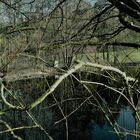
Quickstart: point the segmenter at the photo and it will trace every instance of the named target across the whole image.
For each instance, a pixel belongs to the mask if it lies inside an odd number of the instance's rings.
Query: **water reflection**
[[[89,95],[85,89],[79,85],[75,87],[75,83],[72,88],[69,85],[73,85],[70,82],[68,85],[68,83],[70,81],[64,82],[57,90],[55,95],[62,95],[57,97],[56,97],[58,102],[54,101],[54,97],[50,96],[47,100],[30,112],[33,119],[32,120],[26,112],[11,111],[1,117],[1,119],[6,121],[12,128],[23,126],[29,126],[34,125],[34,120],[44,128],[44,130],[38,128],[34,128],[15,131],[16,134],[20,136],[25,140],[48,140],[48,135],[47,137],[45,130],[49,133],[54,140],[66,140],[66,124],[65,119],[58,123],[54,123],[64,118],[58,106],[59,105],[63,111],[63,113],[67,116],[68,122],[68,128],[69,140],[106,140],[104,139],[113,140],[119,140],[114,131],[110,125],[115,125],[116,122],[121,132],[126,132],[135,130],[136,126],[135,120],[133,115],[134,114],[130,107],[126,104],[126,100],[120,97],[119,104],[115,102],[117,101],[119,95],[115,94],[108,90],[98,87],[100,92],[100,96],[96,95],[93,96]],[[38,89],[31,89],[29,86],[30,91],[27,95],[27,88],[23,89],[23,86],[22,89],[23,94],[22,97],[25,96],[23,100],[25,104],[32,101],[40,95],[39,92],[43,93]],[[5,133],[0,135],[0,139],[5,140],[11,140],[13,139],[9,133]],[[134,140],[134,136],[126,135],[123,137],[122,135],[122,140]],[[4,126],[0,126],[0,130],[2,131],[6,129]],[[31,95],[32,92],[38,93]],[[74,113],[70,113],[77,109]],[[46,91],[46,86],[43,90]],[[40,86],[41,90],[44,88]],[[2,105],[1,108],[5,108]],[[93,94],[96,93],[94,90]],[[24,84],[22,81],[22,85]],[[28,85],[26,81],[26,85]],[[110,121],[106,120],[109,119]],[[72,100],[69,99],[72,98]]]
[[[69,139],[72,140],[103,140],[107,139],[112,140],[117,140],[118,138],[114,132],[114,131],[107,121],[106,120],[104,114],[98,111],[93,112],[93,110],[91,111],[78,111],[77,113],[70,117],[69,121]],[[135,130],[135,120],[132,114],[134,114],[133,113],[130,108],[131,107],[126,107],[122,109],[121,109],[119,113],[114,113],[118,116],[116,116],[116,120],[119,126],[121,132],[131,132]],[[65,126],[64,122],[60,124],[62,125],[54,126],[51,130],[51,134],[55,140],[61,140],[65,139]],[[121,138],[123,140],[133,140],[134,138],[134,137],[130,135],[126,135],[123,137],[122,135]]]
[[[107,121],[106,120],[103,113],[102,115],[101,112],[97,111],[93,112],[93,110],[90,111],[79,111],[77,112],[68,119],[69,129],[69,140],[106,140],[104,139],[112,140],[116,140],[117,138],[115,134],[113,133],[114,131]],[[53,138],[55,140],[65,140],[65,123],[64,121],[60,123],[55,125],[54,122],[58,120],[58,116],[56,116],[56,112],[47,111],[46,113],[41,114],[39,119],[38,120],[50,134]],[[135,120],[131,113],[133,113],[129,107],[128,107],[121,109],[120,114],[117,113],[117,117],[116,117],[118,125],[122,128],[121,131],[125,132],[125,129],[131,131],[135,130]],[[22,136],[23,139],[28,140],[45,140],[49,139],[47,137],[40,129],[35,128],[33,129],[27,129],[23,131],[17,131],[18,135]],[[31,125],[34,123],[28,118],[24,119],[25,114],[22,114],[22,118],[20,120],[19,117],[15,121],[17,122],[14,122],[10,121],[13,123],[13,127],[19,126],[27,124],[27,125]],[[127,140],[131,140],[135,139],[132,136],[128,135],[121,139]],[[0,139],[6,140],[10,140],[11,136],[6,134]],[[17,116],[18,114],[19,116],[19,112],[15,112]]]
[[[126,107],[126,108],[121,109],[120,114],[117,120],[117,122],[120,127],[121,132],[125,132],[127,133],[129,131],[134,131],[135,129],[135,120],[133,116],[132,115],[133,112],[131,111],[130,107]],[[95,129],[92,130],[92,132],[90,140],[95,140],[93,139],[100,140],[104,140],[106,139],[111,140],[115,140],[117,139],[116,135],[114,135],[112,127],[111,128],[108,124],[104,124],[101,128],[100,126],[96,124]],[[125,135],[127,136],[121,138],[124,140],[133,140],[134,138],[133,136],[127,135],[129,136]]]

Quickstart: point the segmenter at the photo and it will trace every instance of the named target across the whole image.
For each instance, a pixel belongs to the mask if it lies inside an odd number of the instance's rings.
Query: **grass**
[[[96,52],[86,53],[82,55],[82,56],[81,58],[81,53],[78,57],[78,58],[83,60],[84,61],[91,60],[89,61],[96,62],[105,64],[108,63],[106,64],[111,63],[113,63],[115,61],[118,63],[125,63],[140,62],[140,49],[124,49],[126,50],[121,50],[117,52],[115,52],[111,51],[107,54],[107,52],[104,52],[104,55],[103,52],[98,52],[98,53]],[[107,55],[110,57],[108,57],[108,61],[107,59]]]

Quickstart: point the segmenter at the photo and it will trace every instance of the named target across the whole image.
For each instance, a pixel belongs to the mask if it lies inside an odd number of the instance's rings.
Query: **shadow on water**
[[[23,126],[30,126],[34,125],[34,120],[42,126],[51,136],[55,140],[66,140],[66,125],[64,117],[59,109],[60,106],[64,113],[67,117],[68,123],[68,128],[69,140],[117,140],[118,138],[110,124],[116,125],[122,133],[127,135],[121,135],[121,140],[131,140],[136,139],[127,133],[133,131],[134,131],[136,127],[136,121],[134,117],[134,113],[126,102],[126,100],[121,97],[118,104],[116,101],[120,95],[116,95],[115,93],[100,86],[88,86],[89,89],[92,90],[92,97],[82,85],[76,83],[70,78],[61,83],[61,84],[54,93],[56,100],[54,100],[54,96],[50,96],[40,105],[30,112],[33,119],[31,119],[26,112],[11,111],[1,117],[1,119],[6,121],[12,128]],[[19,84],[16,83],[10,87],[16,86],[17,91],[21,93],[18,95],[24,97],[22,99],[25,104],[31,102],[47,89],[46,84],[46,79],[43,81],[37,80],[31,84],[31,81],[23,81]],[[41,129],[37,128],[29,128],[31,129],[26,129],[15,131],[15,133],[21,137],[26,140],[48,140],[47,135]],[[8,133],[4,133],[0,135],[0,139],[5,140],[13,140],[12,136]],[[110,82],[103,79],[94,77],[94,81],[103,80],[99,82],[105,83]],[[0,126],[0,131],[6,130],[5,126]],[[2,104],[0,108],[5,108]],[[90,79],[87,75],[87,79],[90,80]],[[106,119],[109,118],[110,122]],[[28,88],[30,90],[27,92]],[[80,75],[78,78],[80,79]],[[21,98],[19,97],[19,101]]]

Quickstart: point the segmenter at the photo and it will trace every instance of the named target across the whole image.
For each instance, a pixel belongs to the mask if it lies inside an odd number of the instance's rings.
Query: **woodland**
[[[3,140],[64,140],[90,140],[108,138],[105,135],[101,138],[97,132],[98,126],[101,130],[105,126],[109,127],[109,133],[113,136],[109,139],[123,140],[125,139],[132,140],[136,140],[140,139],[140,51],[140,0],[0,0],[0,139]],[[131,113],[125,117],[133,120],[125,122],[125,127],[119,123],[119,119],[123,111]],[[127,128],[127,122],[134,122],[134,128],[130,129]]]

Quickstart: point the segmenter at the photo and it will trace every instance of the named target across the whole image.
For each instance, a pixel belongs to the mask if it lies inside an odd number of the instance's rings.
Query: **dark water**
[[[80,110],[75,113],[68,118],[68,124],[69,140],[118,140],[118,138],[114,132],[114,131],[111,126],[110,126],[103,113],[99,110],[96,111],[92,109],[87,111],[83,109],[82,111]],[[40,113],[39,116],[35,118],[51,136],[54,140],[65,140],[66,136],[65,121],[59,122],[61,123],[55,124],[55,122],[56,122],[62,118],[64,117],[60,116],[57,116],[55,111],[49,110],[43,110],[42,113],[40,109]],[[118,112],[113,114],[116,119],[116,121],[120,127],[120,131],[124,132],[128,131],[132,131],[135,130],[136,124],[135,125],[135,120],[133,116],[133,112],[131,110],[128,106],[123,108]],[[33,128],[31,129],[27,129],[20,131],[15,131],[15,133],[23,138],[23,139],[28,140],[48,140],[48,138],[44,132],[37,128]],[[18,117],[13,120],[12,115],[11,117],[7,116],[6,120],[15,127],[19,126],[28,125],[33,125],[33,123],[30,118],[25,115],[25,113],[15,112]],[[12,140],[12,136],[7,133],[0,135],[0,139],[5,140]],[[120,138],[123,140],[132,140],[136,139],[134,137],[130,135],[125,135],[127,136]],[[2,131],[2,127],[0,130]]]
[[[114,132],[114,131],[107,121],[106,120],[103,114],[98,114],[101,112],[94,112],[93,114],[90,112],[83,112],[81,113],[79,112],[80,115],[76,115],[69,120],[69,139],[72,140],[118,140],[118,138]],[[131,133],[134,129],[135,131],[136,123],[135,125],[135,120],[132,114],[134,114],[133,113],[130,108],[131,107],[126,107],[122,109],[121,109],[118,115],[118,112],[117,114],[116,121],[119,126],[121,132],[125,133],[130,131]],[[63,135],[65,132],[64,126],[59,128],[61,130],[59,130],[55,133],[55,129],[52,130],[54,133],[52,133],[52,137],[57,140],[61,140],[65,139],[65,136]],[[126,136],[121,136],[121,139],[124,140],[133,140],[136,138],[130,135],[124,135]],[[95,115],[97,116],[94,116]]]
[[[116,121],[118,127],[119,127],[120,131],[124,133],[128,131],[133,132],[138,124],[135,123],[134,113],[128,105],[126,104],[124,99],[120,100],[119,104],[115,103],[119,95],[113,93],[109,91],[104,90],[99,87],[98,90],[100,94],[104,100],[102,100],[97,96],[95,95],[98,102],[94,99],[87,100],[83,105],[81,105],[86,99],[90,97],[89,93],[83,89],[82,87],[78,85],[74,87],[69,86],[69,84],[63,83],[62,87],[59,88],[55,94],[58,102],[65,115],[70,114],[73,110],[78,109],[74,113],[67,117],[68,125],[68,134],[69,140],[118,140],[118,138],[114,132],[114,130],[110,125],[109,121],[107,121],[105,113],[104,114],[99,105],[104,106],[104,110],[110,109],[111,113],[108,113],[108,117],[114,126]],[[64,118],[58,106],[54,100],[52,96],[51,96],[40,105],[35,108],[34,110],[30,111],[32,118],[25,112],[14,111],[10,111],[2,116],[0,119],[5,121],[13,128],[23,126],[29,126],[34,125],[33,119],[43,128],[33,128],[14,131],[17,135],[21,137],[25,140],[49,140],[47,135],[46,135],[45,131],[48,132],[51,137],[55,140],[66,140],[66,124],[65,120],[55,123]],[[39,92],[42,93],[39,89],[32,89],[26,81],[25,86],[22,82],[23,88],[21,90],[25,97],[24,102],[33,102],[39,96]],[[8,133],[0,134],[0,140],[13,140],[12,135]],[[136,140],[134,136],[128,135],[124,135],[126,136],[121,135],[121,140]],[[60,102],[70,98],[78,98],[74,101],[73,99],[65,102]],[[0,131],[6,130],[5,126],[0,125]],[[29,94],[26,94],[27,88],[24,88],[27,84],[29,89],[30,89]],[[46,87],[44,86],[44,91],[46,91]],[[0,108],[4,108],[3,104]],[[43,89],[40,85],[39,88]],[[97,88],[95,87],[91,87],[91,88]],[[17,84],[16,87],[17,89]],[[20,87],[21,88],[21,84]]]
[[[128,107],[124,109],[121,109],[120,114],[117,120],[118,125],[123,129],[121,129],[124,133],[125,131],[124,129],[128,129],[126,130],[131,131],[135,130],[135,120],[132,114],[132,112],[130,108]],[[90,138],[91,136],[90,140],[116,140],[117,138],[115,134],[112,132],[114,131],[109,125],[105,124],[101,127],[98,125],[96,125],[95,129],[93,129]],[[124,138],[121,139],[128,140],[133,140],[134,138],[135,137],[128,135],[129,136],[125,136]]]

